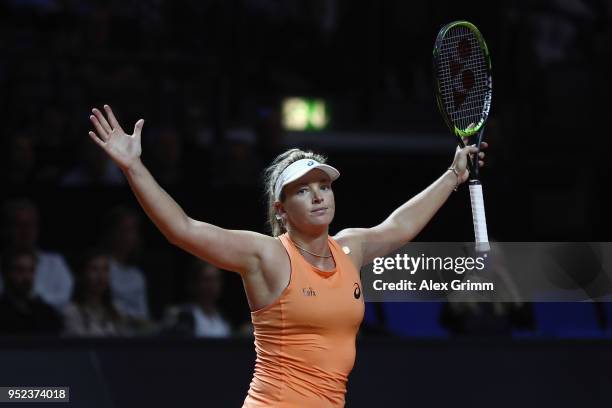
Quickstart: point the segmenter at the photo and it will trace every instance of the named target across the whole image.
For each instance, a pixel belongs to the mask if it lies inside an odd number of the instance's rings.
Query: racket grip
[[[484,204],[482,190],[482,186],[479,180],[470,180],[469,187],[473,220],[476,246],[477,250],[483,251],[487,251],[490,249],[489,245]]]

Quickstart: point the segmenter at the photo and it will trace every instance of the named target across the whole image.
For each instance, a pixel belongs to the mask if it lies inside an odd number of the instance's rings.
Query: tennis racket
[[[475,144],[479,151],[472,157],[468,156],[469,184],[475,239],[477,249],[489,250],[488,237],[482,188],[479,176],[478,156],[485,126],[489,114],[492,98],[492,87],[491,64],[488,48],[479,30],[472,24],[466,21],[456,21],[443,26],[438,34],[433,51],[433,75],[435,82],[435,93],[438,107],[448,127],[457,137],[462,148],[469,144]]]

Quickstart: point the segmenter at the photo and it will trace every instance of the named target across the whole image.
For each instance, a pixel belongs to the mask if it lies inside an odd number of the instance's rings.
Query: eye
[[[298,190],[297,193],[298,194],[304,194],[308,191],[307,190],[306,188],[302,188]]]
[[[331,188],[331,186],[329,185],[322,185],[321,188],[323,190],[330,190]]]

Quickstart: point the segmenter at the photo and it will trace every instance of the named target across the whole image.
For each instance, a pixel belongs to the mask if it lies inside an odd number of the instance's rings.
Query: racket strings
[[[438,75],[440,92],[444,106],[454,125],[464,130],[472,123],[477,124],[482,117],[485,104],[486,95],[489,89],[488,79],[489,71],[485,56],[477,37],[469,28],[461,26],[449,29],[440,43],[438,58]]]
[[[450,114],[453,121],[458,127],[464,129],[468,127],[470,123],[475,123],[480,119],[484,102],[484,84],[486,84],[486,72],[482,68],[478,67],[478,61],[472,61],[468,64],[464,64],[460,74],[447,72],[448,78],[443,85],[444,100],[447,111]],[[451,63],[447,64],[447,71],[450,71]]]
[[[463,27],[459,27],[445,37],[443,49],[445,50],[445,58],[448,62],[442,66],[446,68],[445,95],[445,101],[454,121],[461,127],[465,128],[473,121],[479,119],[484,101],[484,97],[478,97],[486,83],[487,72],[484,59],[477,40],[469,30]],[[476,54],[471,50],[476,49]]]
[[[457,68],[451,68],[453,64],[458,65],[452,58],[446,66],[448,78],[443,84],[444,99],[447,111],[449,112],[454,123],[459,127],[465,129],[471,123],[476,123],[480,118],[484,104],[484,88],[486,84],[487,72],[478,65],[482,62],[472,59],[467,63],[462,64],[461,72],[457,74]]]

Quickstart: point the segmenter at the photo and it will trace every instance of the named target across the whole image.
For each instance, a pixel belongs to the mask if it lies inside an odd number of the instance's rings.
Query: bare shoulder
[[[249,275],[260,275],[259,279],[264,279],[269,287],[275,287],[277,279],[283,280],[285,276],[289,271],[290,267],[290,262],[289,257],[284,247],[279,238],[273,237],[266,235],[260,235],[258,241],[258,253],[259,261],[254,269],[249,271]]]
[[[336,234],[333,238],[335,240],[342,245],[354,245],[352,246],[359,245],[363,241],[366,230],[365,228],[349,228],[342,230]]]
[[[359,256],[358,260],[362,266],[371,262],[377,257],[384,256],[400,246],[396,241],[389,237],[388,229],[385,222],[371,228],[351,228],[344,230],[337,234],[336,239],[343,245],[348,245],[352,251],[356,252]]]
[[[288,257],[287,253],[283,245],[278,237],[274,237],[265,235],[262,241],[261,249],[262,261],[267,262],[273,262],[284,259]]]
[[[367,229],[363,228],[347,228],[337,233],[333,238],[341,246],[343,250],[351,259],[357,268],[361,268],[363,260],[363,247]]]
[[[262,250],[260,254],[261,258],[258,266],[243,276],[243,280],[248,300],[252,310],[257,310],[268,305],[282,293],[289,283],[291,272],[291,265],[289,257],[280,240],[269,236],[265,236],[260,243]]]

